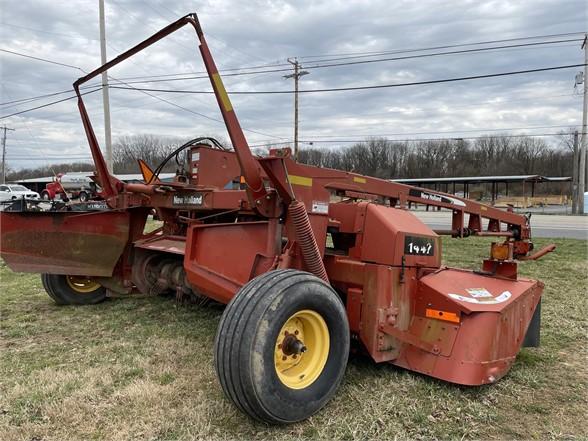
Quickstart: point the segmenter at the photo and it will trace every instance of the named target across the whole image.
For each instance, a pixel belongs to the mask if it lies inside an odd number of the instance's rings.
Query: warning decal
[[[456,294],[451,293],[447,294],[452,298],[456,300],[465,302],[469,303],[482,304],[496,304],[504,302],[508,300],[512,295],[509,291],[505,291],[497,297],[489,296],[491,297],[468,297]],[[468,288],[467,292],[471,295],[470,291]]]
[[[491,293],[489,291],[484,288],[468,288],[466,290],[471,297],[478,298],[493,297]]]

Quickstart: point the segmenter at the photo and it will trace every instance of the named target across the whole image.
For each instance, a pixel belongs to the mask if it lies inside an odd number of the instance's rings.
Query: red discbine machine
[[[59,304],[94,304],[108,296],[131,294],[156,295],[171,291],[178,297],[208,298],[227,305],[220,322],[215,343],[215,367],[225,395],[250,417],[275,424],[299,421],[319,410],[335,393],[345,371],[351,343],[378,363],[385,362],[463,386],[494,383],[508,372],[522,346],[538,345],[542,283],[518,277],[516,260],[536,259],[553,249],[553,245],[531,255],[529,218],[454,196],[351,173],[296,164],[288,149],[271,151],[268,157],[253,156],[211,55],[196,14],[189,14],[74,83],[79,108],[96,168],[95,177],[105,203],[53,204],[51,209],[42,210],[43,203],[19,201],[1,213],[1,256],[13,271],[42,273],[44,289]],[[81,85],[188,23],[195,28],[202,57],[234,149],[229,151],[211,138],[197,138],[181,146],[153,171],[141,161],[145,183],[124,183],[109,174],[79,90]],[[441,266],[441,235],[503,237],[505,241],[492,244],[490,255],[478,272]],[[445,231],[432,231],[406,208],[413,203],[452,210],[452,228]],[[157,175],[172,158],[179,166],[174,182],[161,182]],[[154,209],[164,225],[155,231],[145,234],[146,219]]]

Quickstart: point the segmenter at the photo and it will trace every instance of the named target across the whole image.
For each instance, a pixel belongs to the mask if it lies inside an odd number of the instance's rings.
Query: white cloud
[[[108,52],[109,58],[145,38],[183,13],[197,12],[218,67],[222,69],[281,62],[288,57],[415,48],[587,30],[585,0],[489,1],[289,1],[223,1],[106,0]],[[571,94],[576,70],[557,71],[473,81],[365,91],[301,95],[301,138],[319,141],[321,136],[345,137],[360,135],[446,131],[458,134],[460,130],[578,124],[581,118],[581,100]],[[300,88],[326,88],[417,81],[577,63],[583,62],[578,42],[547,46],[316,69],[302,79]],[[0,47],[88,69],[97,67],[100,61],[97,1],[75,1],[26,0],[2,2]],[[9,166],[18,167],[32,165],[32,161],[9,161],[12,154],[26,152],[32,156],[55,151],[89,155],[74,99],[69,101],[1,121],[18,130],[10,133],[8,143]],[[115,137],[137,132],[186,137],[210,134],[227,137],[223,125],[134,91],[111,90],[113,132]],[[81,72],[0,52],[1,102],[69,89]],[[203,71],[193,30],[186,28],[111,71],[114,78]],[[292,138],[292,95],[232,95],[233,104],[243,126],[261,133]],[[224,78],[229,91],[292,89],[292,82],[282,78],[286,71],[265,74]],[[153,93],[176,104],[213,118],[221,119],[213,96]],[[207,79],[137,85],[202,91],[211,89]],[[103,135],[100,93],[87,96],[87,103],[100,141]],[[0,106],[0,116],[48,102],[54,98],[11,106]],[[245,132],[252,143],[275,139]],[[301,58],[308,67],[314,58]]]

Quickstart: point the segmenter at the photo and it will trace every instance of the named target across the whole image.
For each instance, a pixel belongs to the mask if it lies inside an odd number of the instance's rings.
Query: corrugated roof
[[[572,177],[543,177],[546,181],[553,182],[570,182],[572,181]]]
[[[508,175],[506,176],[490,176],[468,177],[456,177],[422,178],[400,179],[395,179],[391,181],[402,183],[439,183],[443,182],[469,183],[496,182],[529,182],[533,181],[538,182],[544,180],[545,178],[539,175]]]

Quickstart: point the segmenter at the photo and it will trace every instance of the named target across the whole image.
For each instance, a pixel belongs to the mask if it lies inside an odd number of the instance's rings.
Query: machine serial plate
[[[404,251],[406,255],[434,256],[435,250],[435,239],[433,238],[418,236],[405,236]]]
[[[178,194],[173,196],[173,205],[183,206],[188,205],[202,205],[203,201],[203,195],[200,193],[193,193],[189,194]]]

